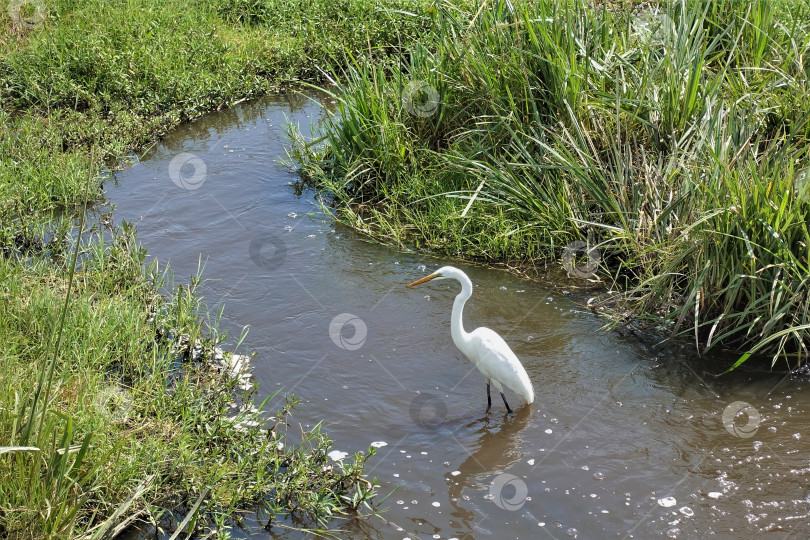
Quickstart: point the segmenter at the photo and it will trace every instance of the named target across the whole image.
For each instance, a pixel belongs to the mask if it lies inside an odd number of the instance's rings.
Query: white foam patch
[[[677,503],[676,499],[673,497],[665,497],[657,500],[658,503],[660,507],[668,508],[676,505]]]
[[[343,459],[348,456],[348,453],[337,450],[333,450],[328,453],[328,457],[335,461],[339,461]]]

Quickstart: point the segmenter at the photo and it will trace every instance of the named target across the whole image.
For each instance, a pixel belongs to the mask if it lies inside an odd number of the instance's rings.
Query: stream
[[[104,184],[114,223],[132,222],[149,257],[171,266],[177,282],[187,282],[202,260],[204,281],[199,290],[211,308],[225,306],[220,327],[236,339],[245,325],[251,328],[239,352],[256,351],[253,370],[263,398],[279,389],[303,399],[292,420],[309,428],[322,421],[337,450],[350,453],[380,446],[365,471],[380,482],[382,518],[335,523],[341,537],[401,539],[730,538],[810,538],[810,381],[748,366],[722,377],[713,376],[737,358],[708,363],[682,344],[655,348],[624,332],[600,330],[603,321],[555,287],[497,270],[417,253],[405,253],[372,243],[321,213],[311,193],[295,194],[296,173],[278,161],[285,156],[287,121],[301,126],[306,134],[322,113],[319,96],[291,93],[254,100],[178,127],[137,162]],[[497,393],[487,414],[485,380],[454,346],[449,332],[450,309],[459,288],[455,281],[434,282],[410,289],[404,286],[448,263],[463,269],[475,284],[464,314],[467,331],[485,325],[501,334],[520,358],[534,384],[536,401],[529,407],[507,393],[516,414],[508,416]],[[239,538],[301,538],[303,533],[248,528],[234,533]],[[267,410],[276,411],[284,399],[278,395]]]

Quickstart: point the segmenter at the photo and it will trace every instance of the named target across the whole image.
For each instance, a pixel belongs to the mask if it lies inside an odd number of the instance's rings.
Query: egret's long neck
[[[472,293],[472,283],[465,275],[464,278],[459,278],[462,288],[461,292],[456,297],[453,306],[451,316],[451,332],[452,338],[457,347],[466,353],[467,345],[470,339],[470,334],[465,331],[463,327],[462,316],[463,309],[466,302],[470,297]]]

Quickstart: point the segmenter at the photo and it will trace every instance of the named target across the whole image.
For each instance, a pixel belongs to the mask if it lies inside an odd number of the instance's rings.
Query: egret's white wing
[[[528,403],[534,403],[534,391],[528,375],[517,357],[502,337],[489,328],[481,327],[472,332],[473,344],[471,351],[476,357],[470,359],[487,379],[495,383],[500,383],[508,388],[521,397]]]

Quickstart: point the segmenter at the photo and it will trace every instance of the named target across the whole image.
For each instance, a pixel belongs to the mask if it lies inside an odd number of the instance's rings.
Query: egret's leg
[[[507,409],[508,413],[513,413],[512,409],[511,409],[506,400],[505,396],[503,392],[500,392],[501,396]]]
[[[487,392],[488,404],[487,409],[488,411],[491,407],[491,401],[490,388],[490,384],[488,381],[487,386]]]

